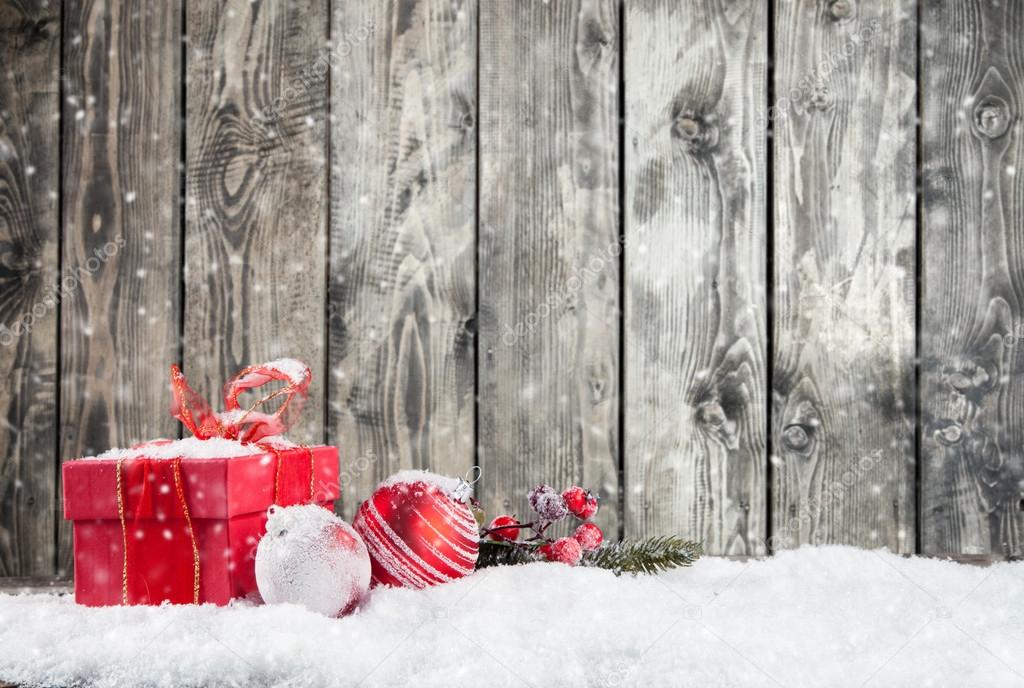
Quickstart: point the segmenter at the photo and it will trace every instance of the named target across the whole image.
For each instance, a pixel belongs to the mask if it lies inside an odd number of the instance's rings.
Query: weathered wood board
[[[297,442],[321,442],[324,435],[325,344],[327,207],[326,69],[322,69],[327,42],[327,0],[210,2],[191,0],[187,8],[188,42],[185,288],[185,372],[199,391],[218,399],[222,384],[244,366],[289,356],[311,366],[314,378],[304,412],[289,436]]]
[[[1024,552],[1024,272],[1024,3],[975,0],[949,3],[926,0],[922,14],[922,203],[923,281],[920,344],[922,392],[921,549],[926,553],[1016,555]]]
[[[4,380],[0,404],[0,577],[53,574],[56,520],[59,516],[59,501],[55,492],[57,414],[56,410],[59,256],[59,76],[61,25],[59,4],[32,1],[21,3],[0,2],[0,379]]]
[[[329,436],[341,448],[342,512],[350,517],[379,481],[400,469],[427,469],[448,475],[464,475],[474,464],[476,189],[476,1],[402,1],[336,4],[332,27],[335,46],[332,74],[332,128]]]
[[[912,0],[872,3],[777,0],[775,7],[775,100],[769,113],[774,126],[774,334],[772,384],[772,547],[835,543],[915,551],[914,420],[916,13]]]
[[[711,554],[755,555],[763,553],[766,523],[766,304],[765,129],[755,120],[765,99],[767,18],[763,2],[732,2],[646,0],[627,4],[625,48],[625,387],[625,531],[630,538],[672,533],[703,541]]]
[[[515,513],[528,518],[525,492],[542,481],[560,489],[576,483],[597,491],[607,507],[616,503],[619,489],[619,308],[618,159],[619,7],[611,0],[568,0],[548,3],[483,0],[480,9],[480,87],[479,362],[479,462],[484,471],[479,492],[488,514]],[[604,508],[597,521],[606,529],[616,533],[619,518],[614,508]]]
[[[177,424],[169,415],[168,369],[179,356],[180,288],[180,181],[181,12],[170,3],[150,3],[143,0],[84,0],[65,4],[64,33],[65,90],[62,114],[63,148],[63,239],[60,437],[61,459],[66,460],[158,437],[177,436]],[[59,518],[59,573],[70,575],[71,531]]]
[[[539,483],[593,487],[604,503],[597,521],[607,532],[635,538],[672,532],[704,541],[708,553],[752,557],[799,544],[841,543],[963,558],[1024,557],[1024,15],[1021,0],[772,0],[426,0],[334,1],[0,0],[0,577],[70,576],[70,532],[60,515],[60,461],[181,431],[168,412],[168,365],[183,358],[187,375],[216,405],[224,381],[245,365],[288,355],[311,364],[315,384],[292,439],[341,447],[342,513],[349,517],[378,481],[400,468],[423,468],[454,476],[482,466],[478,493],[488,513],[530,514],[525,492]]]

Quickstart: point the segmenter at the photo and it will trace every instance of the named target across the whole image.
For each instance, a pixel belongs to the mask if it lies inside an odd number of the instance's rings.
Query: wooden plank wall
[[[479,463],[485,473],[479,496],[488,513],[530,514],[525,493],[542,481],[560,487],[583,483],[597,490],[608,504],[618,501],[619,402],[619,327],[618,148],[619,16],[615,3],[604,0],[568,0],[551,4],[484,0],[480,11],[480,57],[479,392]],[[605,508],[598,523],[615,531],[618,527],[617,510]]]
[[[829,542],[883,546],[898,552],[915,551],[914,460],[915,176],[916,17],[912,0],[872,3],[775,1],[774,217],[774,343],[772,373],[772,436],[774,467],[772,490],[773,547]]]
[[[921,335],[922,547],[929,552],[1022,556],[1024,552],[1024,359],[1024,165],[1024,2],[947,2],[925,1],[921,25],[923,275]]]
[[[93,454],[111,446],[128,446],[152,438],[177,434],[176,422],[168,417],[167,370],[179,357],[181,232],[180,213],[180,111],[182,87],[181,14],[168,3],[156,4],[141,0],[86,0],[64,3],[64,75],[62,111],[62,288],[60,343],[60,459]],[[71,528],[59,515],[59,494],[53,505],[59,526],[57,574],[70,575]]]
[[[349,518],[378,482],[399,469],[432,469],[451,475],[464,475],[474,464],[476,129],[477,95],[476,70],[477,7],[475,2],[397,2],[335,3],[332,21],[332,111],[330,340],[329,345],[329,436],[338,438],[342,459],[342,513]]]
[[[60,178],[59,138],[61,18],[59,7],[40,2],[0,3],[0,116],[0,325],[0,379],[6,381],[0,404],[0,577],[52,574],[54,563],[54,534],[58,518],[54,507],[57,466],[54,454],[58,421],[56,406],[58,377],[58,317],[56,287],[59,280],[59,235],[58,206]]]
[[[629,4],[626,17],[625,124],[626,128],[625,317],[626,414],[625,421],[626,533],[636,537],[675,531],[704,540],[710,552],[752,555],[766,552],[766,251],[765,212],[766,144],[763,126],[756,121],[766,99],[767,55],[767,16],[762,1],[732,2],[728,12],[715,12],[715,2],[653,0]]]
[[[635,538],[669,532],[703,540],[711,553],[757,555],[803,544],[843,543],[908,552],[996,557],[1024,555],[1024,382],[1024,129],[1024,0],[899,0],[882,4],[844,0],[569,0],[249,1],[0,0],[0,577],[69,576],[70,536],[60,514],[60,461],[181,430],[168,414],[167,367],[179,360],[202,393],[215,397],[223,380],[246,363],[292,354],[312,364],[316,385],[295,439],[336,443],[342,454],[342,513],[349,516],[377,481],[399,468],[429,468],[455,476],[482,467],[479,495],[489,512],[527,513],[524,492],[538,482],[586,484],[605,501],[598,521],[611,533]]]
[[[255,3],[244,0],[211,3],[204,0],[189,0],[187,14],[186,215],[184,262],[184,371],[198,388],[216,393],[222,383],[247,364],[289,356],[300,359],[319,372],[324,368],[326,290],[325,265],[327,227],[326,74],[315,70],[327,37],[327,0]],[[291,431],[295,441],[314,442],[323,438],[324,376],[316,375],[300,424]]]

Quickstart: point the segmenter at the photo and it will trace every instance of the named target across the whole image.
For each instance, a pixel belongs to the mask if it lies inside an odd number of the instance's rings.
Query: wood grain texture
[[[314,375],[308,402],[298,424],[288,434],[295,442],[323,441],[324,357],[327,183],[326,71],[317,69],[319,55],[327,48],[327,0],[284,0],[211,2],[190,0],[187,10],[188,34],[185,333],[185,373],[201,392],[219,399],[222,384],[244,366],[286,356],[309,363]]]
[[[570,0],[548,3],[483,0],[480,11],[480,147],[479,306],[479,462],[484,470],[480,494],[489,515],[505,512],[528,516],[525,492],[542,481],[561,489],[575,483],[594,489],[605,504],[597,520],[609,533],[617,530],[618,458],[619,283],[618,188],[618,7],[614,1]]]
[[[915,230],[914,213],[916,12],[912,0],[881,3],[777,0],[775,6],[776,69],[774,120],[774,323],[772,440],[775,466],[772,511],[772,545],[777,548],[807,543],[842,543],[907,552],[915,549],[914,446],[914,334]]]
[[[73,594],[73,583],[67,579],[58,579],[51,577],[0,577],[0,593],[9,594],[54,594],[58,595]],[[0,682],[0,686],[5,685]]]
[[[393,1],[338,4],[333,17],[331,239],[329,437],[341,450],[342,511],[348,518],[381,480],[399,469],[427,469],[448,475],[464,475],[474,464],[475,308],[476,3],[445,0]]]
[[[981,0],[947,3],[926,1],[922,13],[922,75],[923,279],[921,332],[922,420],[922,551],[926,553],[1019,556],[1024,552],[1024,305],[1024,27],[1024,3]]]
[[[626,339],[625,488],[626,536],[635,538],[673,533],[703,541],[708,554],[763,554],[766,523],[766,453],[765,130],[754,120],[765,99],[767,18],[762,2],[738,2],[649,0],[627,4],[625,85],[626,123],[625,335]]]
[[[178,425],[169,415],[168,369],[178,356],[180,301],[180,241],[179,202],[181,53],[181,13],[169,3],[149,3],[142,0],[78,1],[65,3],[64,35],[66,80],[63,108],[63,234],[61,391],[61,458],[66,460],[158,437],[178,436]],[[61,519],[59,574],[70,575],[71,531]]]
[[[0,379],[4,380],[0,406],[0,577],[53,574],[55,531],[60,502],[55,493],[56,477],[57,286],[59,275],[57,202],[59,190],[59,92],[60,8],[58,3],[0,1],[0,234]]]

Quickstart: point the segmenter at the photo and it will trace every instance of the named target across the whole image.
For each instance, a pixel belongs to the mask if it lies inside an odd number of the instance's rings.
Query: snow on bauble
[[[370,580],[370,559],[365,545],[353,528],[322,506],[312,504],[283,507],[273,506],[268,510],[267,533],[259,542],[255,562],[256,586],[267,604],[292,603],[301,605],[312,611],[333,617],[351,610],[368,591]]]
[[[353,526],[366,543],[372,564],[372,584],[401,587],[422,588],[460,578],[473,572],[478,555],[478,537],[477,524],[470,508],[463,500],[469,487],[464,482],[421,471],[402,471],[382,483],[370,498],[361,505],[353,521]]]

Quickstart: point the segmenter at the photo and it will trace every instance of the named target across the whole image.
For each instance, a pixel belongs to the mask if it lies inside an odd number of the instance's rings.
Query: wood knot
[[[42,41],[49,40],[53,35],[52,26],[55,22],[54,18],[49,17],[38,20],[34,23],[32,33],[35,40]]]
[[[690,140],[696,139],[700,133],[700,125],[696,120],[690,117],[681,117],[675,121],[675,133],[682,138]]]
[[[8,32],[23,37],[21,48],[27,48],[39,43],[47,41],[52,38],[55,21],[54,17],[45,17],[35,21],[29,20],[25,20]]]
[[[270,161],[272,154],[272,149],[267,146],[259,146],[256,151],[256,157],[254,164],[257,168],[261,168],[267,165]]]
[[[967,361],[957,368],[946,371],[944,378],[946,383],[958,393],[969,397],[974,396],[978,399],[990,390],[996,377],[994,371],[990,372],[983,363],[972,361]]]
[[[717,142],[718,137],[717,128],[709,122],[695,115],[688,114],[677,117],[674,121],[672,127],[672,136],[682,141],[688,152],[699,153],[710,150]]]
[[[936,439],[941,443],[947,445],[953,445],[961,441],[963,435],[961,426],[957,423],[949,420],[946,425],[935,432]]]
[[[790,449],[796,451],[804,451],[810,444],[811,438],[806,429],[801,424],[791,424],[783,429],[782,435],[783,443]]]
[[[701,423],[716,427],[722,426],[726,420],[726,416],[722,407],[717,401],[707,401],[701,403],[698,407],[698,418]]]
[[[460,122],[461,127],[466,130],[472,130],[475,124],[475,120],[473,114],[469,112],[462,115]]]
[[[951,386],[958,391],[962,392],[973,387],[973,384],[970,377],[962,372],[957,372],[950,375],[948,379]]]
[[[854,14],[854,4],[852,0],[833,0],[829,6],[829,12],[832,18],[837,21],[849,20]]]
[[[973,120],[973,125],[976,132],[981,135],[991,139],[999,138],[1008,131],[1011,119],[1009,107],[1003,99],[994,95],[988,95],[981,99],[974,109]]]
[[[834,99],[830,90],[826,85],[819,85],[814,87],[809,96],[808,101],[810,107],[819,111],[827,111],[834,103]]]

